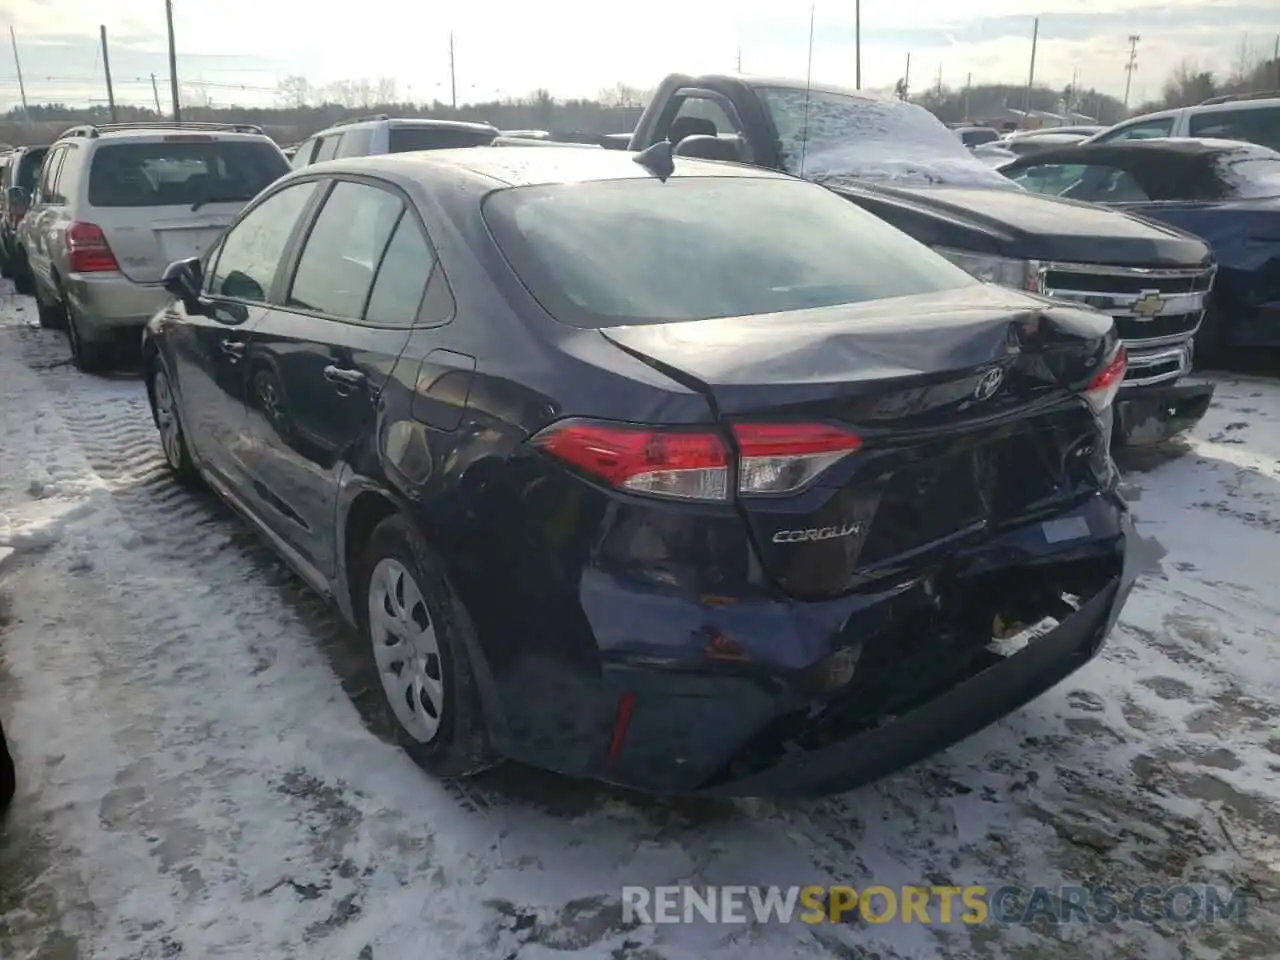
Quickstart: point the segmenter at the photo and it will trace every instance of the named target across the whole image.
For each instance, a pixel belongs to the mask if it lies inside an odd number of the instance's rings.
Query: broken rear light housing
[[[1102,414],[1111,404],[1120,390],[1127,371],[1127,353],[1123,343],[1118,343],[1083,392],[1084,397],[1096,414]]]
[[[600,482],[627,492],[671,499],[706,502],[728,502],[732,475],[736,472],[738,494],[745,496],[775,496],[797,493],[835,463],[860,448],[863,440],[854,433],[827,424],[778,422],[740,423],[732,425],[733,443],[713,429],[647,426],[577,419],[550,424],[530,440],[534,447]]]

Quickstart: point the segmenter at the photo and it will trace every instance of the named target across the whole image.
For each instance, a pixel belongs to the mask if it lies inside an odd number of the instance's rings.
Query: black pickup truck
[[[1128,373],[1116,410],[1116,442],[1133,444],[1157,442],[1195,425],[1208,410],[1214,385],[1189,381],[1194,341],[1217,270],[1210,248],[1199,239],[1171,227],[1096,206],[1033,194],[1021,189],[976,158],[944,124],[918,105],[862,92],[789,80],[720,75],[690,76],[675,73],[661,83],[625,146],[638,152],[668,139],[677,155],[741,162],[781,170],[819,182],[926,244],[979,277],[1012,287],[1087,304],[1112,315],[1128,352]],[[601,146],[623,147],[616,136]]]

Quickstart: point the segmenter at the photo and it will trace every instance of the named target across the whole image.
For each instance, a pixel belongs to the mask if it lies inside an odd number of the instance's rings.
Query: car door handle
[[[220,344],[223,353],[232,359],[233,362],[243,358],[246,348],[244,343],[239,341],[228,339],[223,339]]]
[[[349,387],[356,387],[364,385],[366,381],[365,375],[359,371],[329,365],[324,368],[323,373],[325,379],[332,383]]]

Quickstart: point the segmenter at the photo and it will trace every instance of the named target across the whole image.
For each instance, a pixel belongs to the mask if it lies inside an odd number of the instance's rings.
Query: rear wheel
[[[18,247],[12,262],[11,268],[15,289],[20,295],[31,295],[35,293],[35,287],[33,277],[23,249]]]
[[[359,571],[353,571],[359,585],[358,607],[363,638],[380,681],[389,718],[399,744],[420,767],[442,778],[466,777],[493,764],[485,738],[481,708],[468,649],[475,637],[470,618],[449,582],[438,556],[405,518],[393,515],[380,523],[371,534]]]
[[[46,329],[60,330],[66,328],[66,314],[61,304],[57,302],[50,302],[45,299],[38,285],[34,289],[39,325]]]
[[[153,360],[149,373],[149,393],[166,463],[174,478],[184,486],[197,486],[200,479],[188,446],[179,415],[177,396],[158,356]]]
[[[107,345],[84,338],[84,321],[76,309],[63,299],[61,308],[65,319],[72,359],[77,369],[87,373],[98,373],[106,369],[110,364],[110,353]]]

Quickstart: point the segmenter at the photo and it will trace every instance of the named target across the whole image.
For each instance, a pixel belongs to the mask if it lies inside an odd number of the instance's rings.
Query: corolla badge
[[[995,394],[1003,380],[1003,371],[998,368],[992,368],[985,372],[979,380],[973,392],[973,399],[980,401],[988,399]]]
[[[863,528],[863,523],[859,521],[852,521],[847,523],[818,528],[783,530],[776,532],[771,539],[776,543],[818,542],[851,536],[860,532]]]

